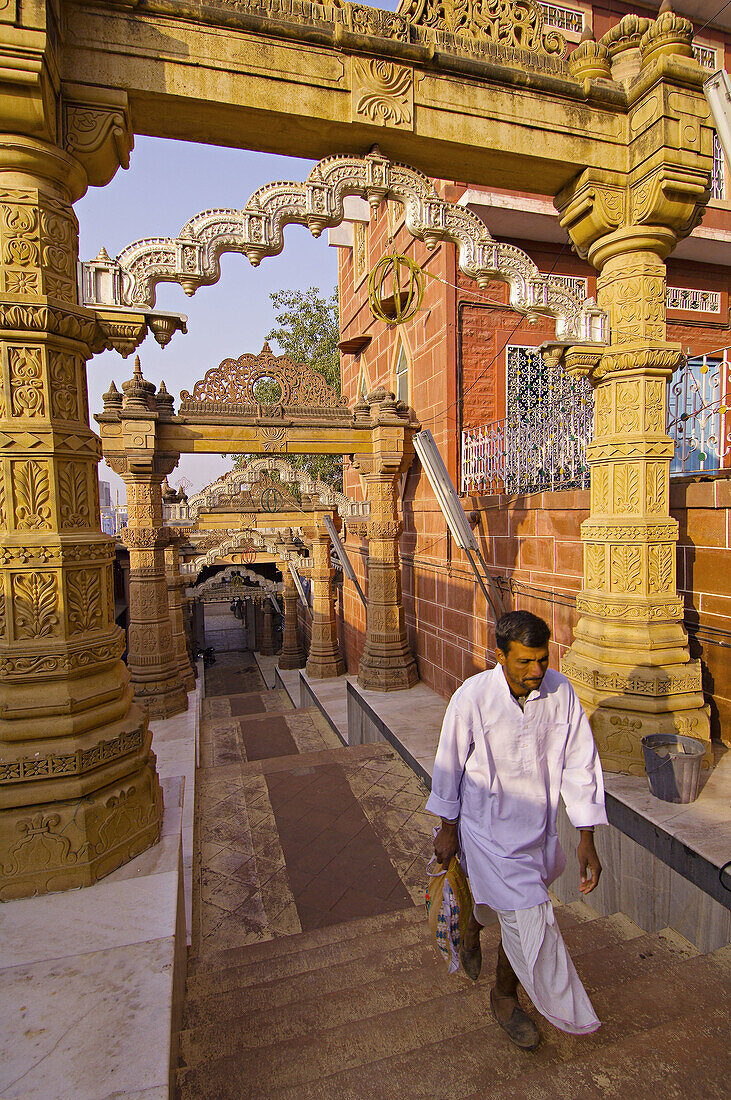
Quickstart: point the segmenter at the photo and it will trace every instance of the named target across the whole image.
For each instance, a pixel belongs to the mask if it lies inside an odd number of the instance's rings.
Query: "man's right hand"
[[[458,823],[443,823],[434,840],[434,850],[437,860],[443,867],[447,868],[452,858],[459,850]]]

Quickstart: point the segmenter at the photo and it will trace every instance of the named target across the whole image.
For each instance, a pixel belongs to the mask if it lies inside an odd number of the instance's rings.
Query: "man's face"
[[[547,670],[549,661],[549,651],[548,644],[538,647],[530,647],[513,640],[508,646],[508,654],[497,648],[497,661],[502,665],[507,682],[513,693],[518,696],[524,696],[539,688]]]

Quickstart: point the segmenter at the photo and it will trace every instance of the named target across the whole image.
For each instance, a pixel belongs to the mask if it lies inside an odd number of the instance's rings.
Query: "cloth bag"
[[[425,895],[425,902],[429,926],[437,949],[447,963],[449,974],[453,973],[460,967],[460,944],[466,930],[473,907],[473,902],[469,884],[458,858],[453,856],[446,871],[434,856],[427,866],[428,883]]]

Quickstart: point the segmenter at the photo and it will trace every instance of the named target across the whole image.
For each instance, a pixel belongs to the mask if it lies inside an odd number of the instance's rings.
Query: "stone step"
[[[439,1067],[439,1100],[543,1100],[626,1097],[639,1098],[634,1089],[597,1088],[597,1083],[582,1080],[582,1089],[571,1091],[571,1069],[631,1036],[650,1034],[663,1025],[687,1014],[689,1005],[693,1005],[693,1021],[718,1003],[718,990],[728,983],[728,964],[713,955],[690,959],[680,955],[660,971],[617,986],[610,983],[594,993],[592,1000],[603,1025],[596,1034],[580,1038],[557,1031],[529,1007],[544,1039],[538,1051],[528,1055],[513,1047],[488,1014],[470,1033],[439,1039],[435,1044],[346,1070],[337,1070],[311,1084],[304,1081],[287,1088],[266,1091],[266,1096],[283,1100],[408,1100],[415,1096],[414,1083],[425,1079],[425,1067]],[[707,1095],[693,1090],[686,1093],[662,1091],[661,1095],[680,1098]],[[652,1077],[653,1100],[657,1097],[659,1077]],[[561,1088],[555,1083],[560,1073]],[[428,1080],[436,1080],[432,1070]]]
[[[336,1066],[349,1068],[382,1058],[386,1052],[393,1054],[409,1051],[433,1042],[436,1037],[455,1037],[475,1027],[476,1021],[486,1014],[489,986],[465,986],[460,992],[442,996],[417,1006],[411,1005],[373,1017],[315,1032],[286,1041],[272,1043],[249,1050],[240,1048],[235,1052],[179,1071],[178,1078],[182,1100],[220,1100],[236,1097],[267,1097],[277,1088],[298,1087],[333,1072]]]
[[[363,958],[384,949],[385,933],[373,931],[369,933],[322,942],[298,951],[295,941],[300,939],[299,935],[286,937],[268,942],[289,946],[289,951],[279,951],[266,960],[262,957],[250,961],[246,947],[231,949],[239,958],[228,965],[207,972],[203,963],[188,980],[187,998],[191,1001],[232,989],[241,989],[277,980],[288,979],[297,974],[307,973],[354,959]],[[391,950],[426,942],[428,934],[422,910],[420,922],[407,919],[389,928],[387,935],[388,946]]]
[[[489,1016],[488,994],[491,982],[487,980],[424,1002],[372,1016],[359,1016],[356,1027],[352,1020],[281,1042],[273,1041],[249,1050],[240,1036],[245,1029],[235,1021],[229,1030],[222,1027],[218,1047],[229,1052],[183,1071],[181,1080],[194,1096],[196,1087],[207,1096],[207,1075],[233,1075],[236,1082],[258,1083],[259,1089],[293,1088],[342,1069],[350,1069],[410,1051],[480,1027]],[[626,950],[643,941],[643,972],[656,972],[666,966],[669,958],[688,957],[685,947],[657,933],[594,951],[584,958],[590,960],[599,955]],[[603,966],[602,977],[595,976],[594,987],[613,985],[626,979],[621,968]],[[261,1076],[265,1065],[269,1076]],[[357,987],[353,987],[353,998],[357,997]]]
[[[403,981],[409,971],[414,973],[417,986],[432,973],[436,979],[450,981],[445,964],[437,954],[424,921],[421,937],[405,945],[394,947],[387,935],[382,934],[373,944],[373,950],[359,957],[350,954],[341,962],[328,962],[324,969],[309,969],[272,980],[268,979],[264,963],[257,983],[243,988],[238,983],[225,990],[218,988],[206,997],[201,993],[186,1002],[185,1027],[226,1025],[247,1015],[339,993],[344,990],[357,988],[359,999],[362,986],[391,978],[397,973]],[[632,933],[640,935],[640,930],[621,914],[591,923],[593,934],[591,940],[587,934],[588,924],[565,929],[565,938],[573,955],[578,956],[585,951],[622,942]],[[485,976],[489,978],[494,969],[499,932],[495,925],[484,931],[482,937],[485,962]]]
[[[550,1073],[538,1065],[519,1076],[512,1084],[473,1093],[468,1100],[583,1100],[589,1097],[630,1097],[634,1100],[657,1100],[658,1095],[679,1099],[725,1100],[729,1095],[729,1074],[731,1067],[728,1050],[729,997],[720,1005],[718,984],[690,998],[681,984],[674,992],[673,1002],[668,1008],[658,1005],[653,1014],[656,1022],[654,1027],[637,1026],[634,1019],[634,1004],[628,1003],[622,1026],[611,1033],[616,1040],[583,1051],[570,1061],[552,1065]],[[320,1089],[317,1097],[336,1096],[344,1099],[349,1094],[338,1089],[337,1094]],[[662,982],[656,981],[654,995],[660,997]]]
[[[251,1047],[275,1033],[278,1041],[306,1034],[311,1028],[326,1029],[350,1019],[361,1019],[441,996],[465,982],[464,975],[450,975],[426,936],[424,942],[400,950],[382,952],[315,971],[261,983],[243,990],[239,988],[195,1002],[196,1011],[188,1010],[181,1046],[183,1059],[188,1066],[208,1056],[214,1057],[233,1052],[241,1046]],[[567,930],[566,938],[574,955],[625,941],[627,932],[642,933],[621,914]],[[498,934],[495,928],[488,940],[484,932],[486,978],[493,973]],[[585,933],[590,930],[594,933],[590,940]]]

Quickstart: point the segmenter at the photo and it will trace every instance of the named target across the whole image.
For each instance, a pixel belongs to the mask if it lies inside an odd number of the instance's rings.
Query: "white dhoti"
[[[571,1034],[584,1034],[593,1032],[601,1026],[586,992],[569,955],[557,925],[551,903],[545,902],[530,908],[513,911],[497,911],[505,953],[520,983],[537,1010],[556,1027]]]

